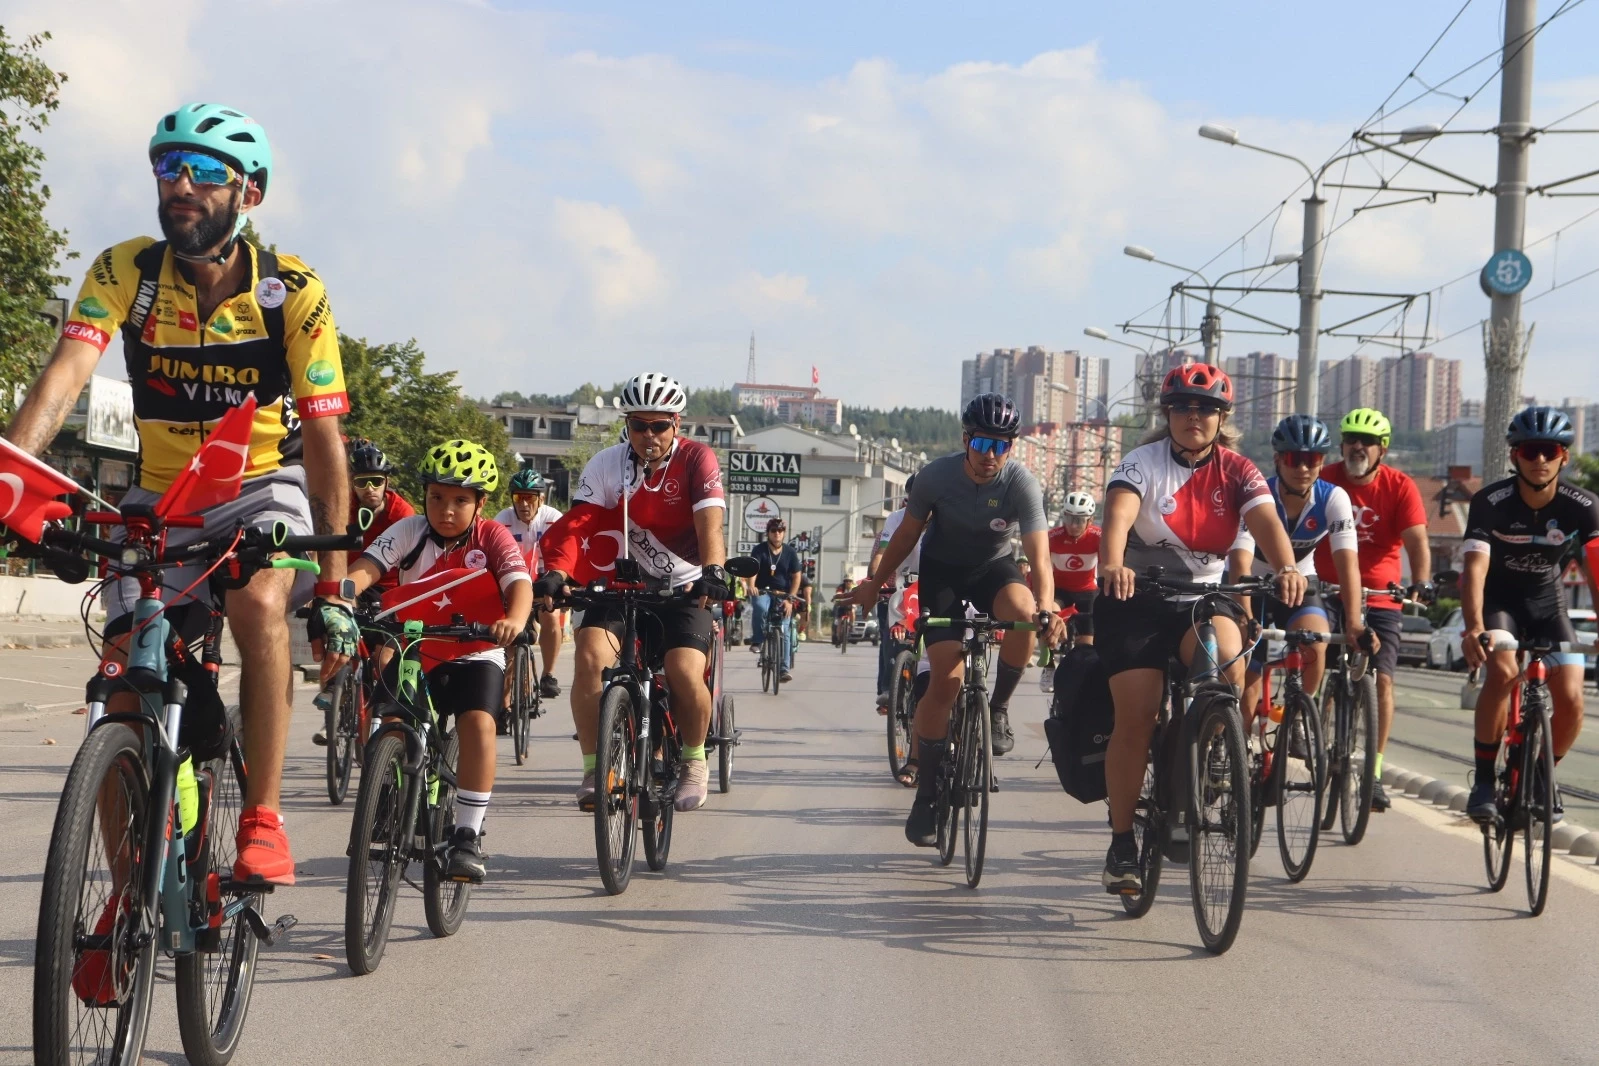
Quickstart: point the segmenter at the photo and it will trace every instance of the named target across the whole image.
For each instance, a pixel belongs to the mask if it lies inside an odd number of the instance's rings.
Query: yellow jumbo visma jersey
[[[246,478],[278,469],[298,438],[298,419],[344,415],[349,408],[335,328],[323,282],[298,258],[266,252],[240,241],[250,258],[249,278],[239,292],[222,301],[207,321],[199,322],[195,289],[179,272],[171,249],[144,236],[111,247],[93,260],[63,334],[104,350],[115,332],[122,331],[141,454],[141,487],[163,492],[189,462],[221,416],[253,392],[258,402]]]

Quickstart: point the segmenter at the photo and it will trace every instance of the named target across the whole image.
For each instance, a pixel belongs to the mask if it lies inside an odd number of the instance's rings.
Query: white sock
[[[476,833],[480,833],[492,793],[459,789],[456,794],[455,815],[455,825],[472,829]]]

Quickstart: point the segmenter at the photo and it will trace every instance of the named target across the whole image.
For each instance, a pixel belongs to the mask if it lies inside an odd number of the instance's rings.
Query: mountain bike
[[[928,628],[959,628],[966,661],[962,684],[951,713],[948,743],[942,765],[922,769],[938,774],[938,857],[943,866],[952,863],[957,824],[961,831],[967,885],[975,889],[981,880],[986,850],[990,792],[994,790],[987,683],[988,653],[1010,630],[1036,630],[1035,624],[1027,621],[1002,621],[973,613],[966,617],[928,618],[923,624]],[[964,610],[974,612],[970,604],[963,604]]]
[[[420,653],[424,641],[492,641],[490,627],[471,622],[428,627],[419,621],[380,619],[362,623],[364,629],[395,645],[397,689],[379,693],[382,721],[368,745],[351,828],[345,914],[345,954],[351,972],[361,976],[375,971],[385,953],[397,902],[399,884],[413,861],[421,864],[423,898],[427,925],[435,937],[452,936],[462,924],[473,888],[470,883],[448,879],[446,870],[457,781],[459,742],[453,720],[443,729],[433,706]]]
[[[766,630],[758,660],[762,681],[762,691],[777,695],[788,660],[788,652],[793,640],[791,630],[793,623],[791,614],[781,611],[780,604],[795,599],[788,594],[773,590],[767,590],[772,606],[768,612]]]
[[[1321,694],[1322,734],[1328,747],[1326,760],[1328,797],[1323,806],[1321,831],[1329,832],[1337,819],[1346,845],[1358,845],[1363,838],[1370,820],[1372,796],[1376,781],[1375,757],[1378,729],[1376,673],[1371,668],[1370,635],[1362,648],[1350,647],[1342,633],[1328,638],[1329,651]],[[1362,589],[1362,611],[1369,596],[1390,596],[1403,603],[1403,590],[1395,583],[1386,590]]]
[[[1260,746],[1258,751],[1251,747],[1251,792],[1255,803],[1250,852],[1252,858],[1261,840],[1265,807],[1276,806],[1278,850],[1288,879],[1297,884],[1309,873],[1321,832],[1321,807],[1325,791],[1326,748],[1321,733],[1321,719],[1309,694],[1303,688],[1304,647],[1327,641],[1328,634],[1306,630],[1263,629],[1258,639],[1282,641],[1286,645],[1281,658],[1268,661],[1261,675],[1261,706],[1254,719]],[[1283,674],[1280,702],[1272,699],[1272,674]]]
[[[1237,691],[1223,676],[1216,633],[1211,617],[1218,601],[1227,596],[1264,594],[1273,588],[1272,578],[1247,578],[1232,584],[1196,582],[1164,576],[1160,567],[1149,567],[1137,581],[1137,591],[1197,596],[1193,611],[1199,639],[1189,667],[1174,658],[1168,669],[1167,684],[1151,743],[1144,783],[1134,811],[1134,831],[1140,857],[1142,890],[1121,896],[1126,912],[1136,918],[1148,913],[1158,887],[1163,860],[1188,864],[1193,910],[1203,946],[1215,955],[1231,947],[1240,926],[1247,891],[1251,821],[1248,756]]]
[[[235,838],[246,788],[247,766],[236,709],[224,708],[215,686],[221,664],[222,588],[241,587],[262,569],[320,570],[315,562],[276,553],[354,550],[362,543],[358,527],[341,536],[291,536],[282,521],[269,528],[243,528],[168,549],[168,529],[202,527],[202,516],[159,516],[152,507],[125,506],[120,513],[89,512],[86,523],[122,526],[126,538],[119,543],[78,532],[46,529],[40,545],[12,544],[15,553],[39,558],[69,583],[88,575],[83,552],[107,561],[108,581],[130,576],[138,582],[125,663],[107,641],[99,669],[86,686],[86,737],[66,775],[45,865],[35,945],[32,1035],[37,1063],[93,1062],[132,1065],[140,1062],[148,1028],[159,950],[172,955],[180,1035],[187,1059],[199,1066],[223,1066],[238,1049],[257,973],[259,947],[275,945],[296,923],[291,914],[268,923],[260,912],[272,884],[234,881]],[[181,563],[208,563],[211,567],[177,599],[213,578],[203,599],[174,609],[162,602],[163,573]],[[117,695],[133,695],[137,710],[109,710]]]
[[[1516,832],[1523,834],[1527,894],[1530,914],[1540,916],[1547,903],[1553,843],[1554,811],[1557,788],[1550,716],[1552,705],[1547,683],[1551,655],[1559,653],[1595,654],[1595,646],[1556,641],[1501,639],[1493,642],[1487,633],[1478,638],[1489,652],[1517,651],[1521,673],[1511,694],[1506,722],[1495,764],[1495,817],[1482,826],[1485,864],[1490,891],[1499,892],[1507,882]]]
[[[373,666],[370,661],[370,650],[363,636],[358,645],[357,654],[335,676],[325,691],[318,693],[312,703],[324,712],[326,739],[325,779],[330,803],[339,806],[346,797],[353,767],[361,761],[366,740],[371,733],[371,682]]]

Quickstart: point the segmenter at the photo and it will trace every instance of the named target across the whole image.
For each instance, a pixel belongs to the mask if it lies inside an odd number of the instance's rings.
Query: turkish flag
[[[815,385],[819,385],[819,371],[817,367],[813,365],[811,374],[813,386]]]
[[[418,581],[400,585],[382,593],[379,618],[392,617],[399,621],[418,621],[426,625],[450,625],[459,614],[469,623],[491,624],[505,616],[505,611],[499,586],[492,572],[485,568],[455,568],[435,572]],[[421,650],[423,667],[428,670],[442,662],[496,646],[491,642],[465,642],[435,640],[423,642]]]
[[[578,503],[546,530],[538,545],[545,571],[559,570],[567,574],[573,583],[582,585],[614,575],[616,559],[621,556],[624,543],[621,509]]]
[[[0,517],[0,522],[29,541],[38,542],[45,522],[65,517],[71,513],[71,506],[52,497],[80,491],[77,483],[6,440],[0,437],[0,487],[8,490]]]
[[[251,393],[240,406],[230,409],[216,424],[211,434],[156,504],[155,512],[158,516],[196,514],[216,505],[233,500],[239,495],[244,474],[250,463],[249,446],[257,404],[255,396]]]

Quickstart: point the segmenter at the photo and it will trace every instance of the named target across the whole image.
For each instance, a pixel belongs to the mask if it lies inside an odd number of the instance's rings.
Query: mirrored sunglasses
[[[1526,461],[1548,462],[1560,457],[1565,451],[1564,447],[1557,442],[1547,441],[1519,443],[1515,449],[1517,456]]]
[[[383,487],[386,483],[387,478],[383,476],[357,476],[352,479],[354,486],[362,488],[372,488]]]
[[[1294,467],[1314,468],[1324,462],[1324,456],[1321,452],[1311,451],[1292,451],[1278,453],[1287,465]]]
[[[1372,435],[1355,433],[1344,433],[1341,438],[1343,445],[1354,445],[1366,447],[1375,447],[1381,444],[1380,438]]]
[[[1193,403],[1173,404],[1168,407],[1172,413],[1192,416],[1197,415],[1204,417],[1208,417],[1212,415],[1219,415],[1221,408],[1213,404]]]
[[[207,154],[188,150],[171,150],[161,155],[154,161],[153,170],[158,179],[165,182],[175,182],[186,173],[193,184],[217,186],[232,185],[240,182],[241,176],[223,161]]]
[[[636,433],[643,433],[647,432],[658,435],[663,434],[673,427],[673,421],[669,419],[646,420],[629,418],[628,423],[629,430]]]
[[[1005,456],[1013,445],[1013,440],[978,436],[973,436],[970,441],[969,447],[980,454],[991,454],[997,457]]]

